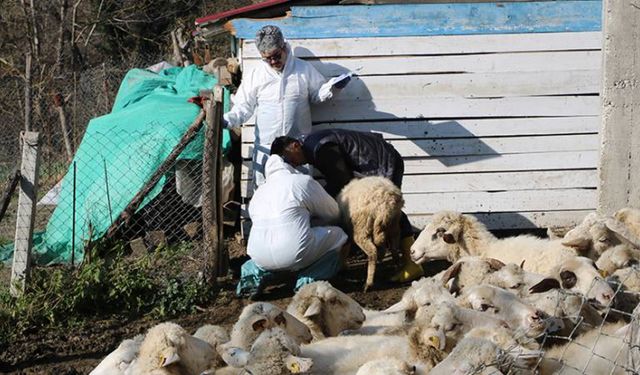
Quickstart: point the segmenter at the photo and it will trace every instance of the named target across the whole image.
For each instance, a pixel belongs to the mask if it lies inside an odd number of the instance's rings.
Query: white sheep
[[[537,350],[532,350],[522,347],[513,339],[509,330],[503,328],[491,329],[481,327],[472,329],[458,344],[451,353],[429,373],[433,375],[445,375],[453,374],[457,375],[470,374],[497,374],[506,373],[513,374],[530,373],[542,353]]]
[[[289,313],[279,307],[269,303],[263,302],[258,302],[247,305],[242,311],[237,321],[232,328],[230,336],[230,341],[222,345],[222,347],[236,347],[248,350],[257,337],[265,330],[276,327],[280,327],[286,330],[290,336],[294,338],[298,343],[303,343],[310,342],[313,338],[309,329],[305,324]]]
[[[640,210],[635,208],[631,208],[627,207],[619,210],[612,216],[614,220],[623,224],[625,230],[620,230],[620,234],[630,242],[636,247],[640,247]],[[615,224],[610,223],[609,225],[613,228],[615,227]]]
[[[622,244],[626,244],[630,243],[618,232],[621,226],[617,225],[611,228],[612,220],[610,217],[602,216],[595,213],[589,213],[580,224],[565,234],[561,241],[565,246],[574,247],[580,254],[595,260],[604,252],[612,247]]]
[[[388,313],[394,313],[399,312],[404,313],[409,321],[414,317],[418,309],[438,304],[444,302],[455,302],[455,298],[450,293],[442,284],[441,279],[437,277],[426,277],[416,281],[412,282],[411,286],[403,293],[403,298],[398,302],[384,311]]]
[[[530,337],[537,337],[541,335],[546,331],[547,327],[545,320],[545,314],[541,311],[524,302],[516,295],[508,291],[491,285],[480,285],[468,286],[458,300],[458,304],[463,307],[469,307],[479,311],[486,311],[495,314],[496,317],[505,321],[511,329],[517,333]]]
[[[521,266],[511,263],[506,265],[500,261],[496,259],[477,257],[463,257],[446,270],[442,277],[443,284],[450,283],[449,291],[455,293],[459,292],[469,285],[473,285],[488,284],[507,289],[521,296],[527,291],[529,287],[537,283],[542,280],[545,276],[525,271]]]
[[[217,354],[219,349],[221,345],[229,341],[230,339],[229,333],[222,327],[215,325],[210,325],[208,324],[203,326],[199,327],[193,335],[193,337],[200,339],[208,343],[214,350],[216,354],[215,362],[217,367],[224,365],[223,359]]]
[[[126,370],[137,356],[144,337],[144,335],[139,335],[131,339],[127,339],[121,342],[117,348],[103,359],[98,366],[97,366],[91,371],[89,375],[124,375]]]
[[[321,339],[326,337],[337,336],[343,331],[348,330],[355,330],[361,327],[366,318],[362,308],[357,302],[347,295],[334,287],[329,283],[325,281],[318,281],[303,286],[293,297],[287,308],[287,312],[304,323],[309,328],[314,339]]]
[[[539,368],[542,375],[551,374],[621,374],[635,373],[637,369],[627,369],[627,356],[632,345],[638,345],[638,342],[630,342],[629,330],[630,326],[623,323],[608,323],[600,328],[592,330],[563,345],[554,347],[546,351]]]
[[[372,360],[366,363],[359,368],[356,375],[411,375],[415,374],[415,366],[410,366],[407,362],[391,357],[384,357],[378,359]]]
[[[176,375],[199,374],[215,366],[216,353],[209,344],[188,334],[182,327],[174,323],[166,322],[157,325],[149,329],[140,347],[137,358],[127,369],[125,374],[138,375]]]
[[[245,372],[250,374],[271,375],[279,375],[287,373],[304,373],[309,371],[313,365],[312,359],[299,356],[300,354],[300,348],[294,339],[289,336],[286,331],[278,327],[263,330],[252,345],[250,351],[232,347],[226,348],[225,359],[229,365],[235,368],[243,368]],[[215,372],[216,374],[229,373],[233,373],[233,370],[227,369],[220,369]]]
[[[610,275],[619,269],[633,266],[638,264],[640,260],[640,250],[624,244],[623,245],[619,245],[609,249],[600,255],[596,262],[596,267]]]
[[[449,211],[442,211],[435,214],[430,222],[420,234],[418,238],[411,248],[411,256],[413,261],[419,264],[431,260],[446,259],[453,263],[465,256],[479,256],[496,259],[505,263],[524,264],[523,268],[528,271],[546,275],[555,265],[578,254],[575,249],[562,245],[560,241],[551,241],[527,235],[498,239],[489,232],[484,225],[475,218],[471,216]]]
[[[385,249],[389,248],[396,259],[399,250],[400,236],[400,224],[401,210],[404,204],[401,191],[387,178],[376,176],[353,180],[346,185],[336,199],[340,208],[342,219],[353,236],[353,241],[368,257],[367,277],[364,289],[366,292],[373,284],[376,265],[379,254],[384,254]]]
[[[605,307],[610,305],[615,294],[613,290],[602,276],[603,274],[595,267],[595,263],[591,259],[584,257],[569,258],[557,263],[541,281],[529,289],[531,293],[538,293],[553,289],[563,289],[574,292],[580,293],[600,307]]]

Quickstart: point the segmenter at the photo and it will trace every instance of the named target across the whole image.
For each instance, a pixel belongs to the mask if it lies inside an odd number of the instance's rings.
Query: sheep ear
[[[562,240],[562,245],[569,247],[571,247],[578,250],[585,250],[589,247],[590,243],[589,239],[579,236],[575,236],[577,237]]]
[[[559,289],[561,288],[560,283],[559,281],[553,278],[546,278],[534,285],[529,289],[529,292],[533,294],[534,293],[540,293],[545,292],[549,290],[555,289]]]
[[[318,298],[314,298],[310,305],[309,305],[305,311],[304,316],[304,317],[308,318],[312,318],[313,317],[321,314],[322,306],[321,302]]]
[[[267,328],[268,328],[268,321],[265,319],[263,318],[256,321],[252,324],[252,329],[255,331],[262,331]]]
[[[499,260],[494,258],[488,258],[486,260],[488,264],[493,271],[497,271],[501,269],[505,266],[505,264]]]
[[[621,239],[625,240],[633,245],[634,247],[639,248],[640,246],[640,240],[636,235],[631,232],[625,224],[615,219],[610,218],[605,221],[605,226],[610,230],[615,233],[615,235]]]
[[[387,313],[395,313],[407,310],[408,307],[406,301],[402,300],[397,303],[391,306],[382,312]]]
[[[287,368],[292,374],[305,373],[309,372],[313,365],[313,360],[309,358],[305,358],[299,357],[289,354],[285,359],[285,363]]]
[[[575,273],[574,272],[565,270],[560,273],[561,283],[563,288],[566,289],[570,289],[574,287],[576,285],[577,281],[577,277]]]
[[[228,347],[223,349],[220,354],[224,362],[228,364],[229,366],[237,368],[242,368],[247,364],[249,357],[250,353],[240,348],[236,347]]]
[[[286,324],[286,319],[283,312],[280,312],[274,319],[275,323],[280,326],[285,326]]]
[[[160,359],[160,367],[165,367],[178,362],[180,361],[180,357],[177,352],[175,348],[171,348],[167,353],[163,353],[163,354]]]
[[[442,285],[444,286],[453,278],[457,277],[461,269],[461,267],[464,262],[456,262],[456,263],[449,267],[446,271],[442,276],[441,281]]]

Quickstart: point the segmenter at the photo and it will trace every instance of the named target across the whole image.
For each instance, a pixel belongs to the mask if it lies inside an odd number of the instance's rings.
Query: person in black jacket
[[[390,143],[386,142],[380,134],[339,129],[327,129],[312,133],[300,139],[283,136],[275,139],[271,147],[271,154],[278,154],[287,162],[295,167],[305,164],[313,165],[324,175],[326,182],[325,190],[333,197],[337,196],[344,186],[354,178],[358,178],[366,176],[382,176],[388,178],[397,186],[401,188],[404,171],[404,164],[401,156]],[[421,267],[410,260],[410,248],[414,241],[413,231],[407,216],[403,213],[401,219],[402,250],[405,263],[403,267],[391,280],[402,282],[413,280],[423,275],[423,271]]]

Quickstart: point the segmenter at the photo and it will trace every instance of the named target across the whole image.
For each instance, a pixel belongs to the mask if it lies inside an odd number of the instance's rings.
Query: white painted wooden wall
[[[306,59],[328,78],[350,70],[359,74],[336,99],[313,108],[313,119],[318,129],[332,127],[379,132],[405,157],[405,176],[403,184],[407,212],[415,226],[421,227],[433,212],[445,209],[477,214],[491,228],[525,228],[575,224],[596,207],[596,199],[601,71],[601,32],[572,32],[558,33],[417,37],[289,40],[296,56]],[[243,126],[242,136],[244,165],[242,172],[242,197],[250,197],[251,175],[250,157],[254,133],[253,123]],[[240,43],[242,69],[247,72],[260,62],[254,42],[247,40]]]

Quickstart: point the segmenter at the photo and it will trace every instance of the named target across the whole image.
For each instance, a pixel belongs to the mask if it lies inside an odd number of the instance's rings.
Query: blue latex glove
[[[338,89],[342,89],[350,82],[351,78],[352,77],[348,76],[347,77],[340,81],[334,84],[333,87],[337,88]]]

